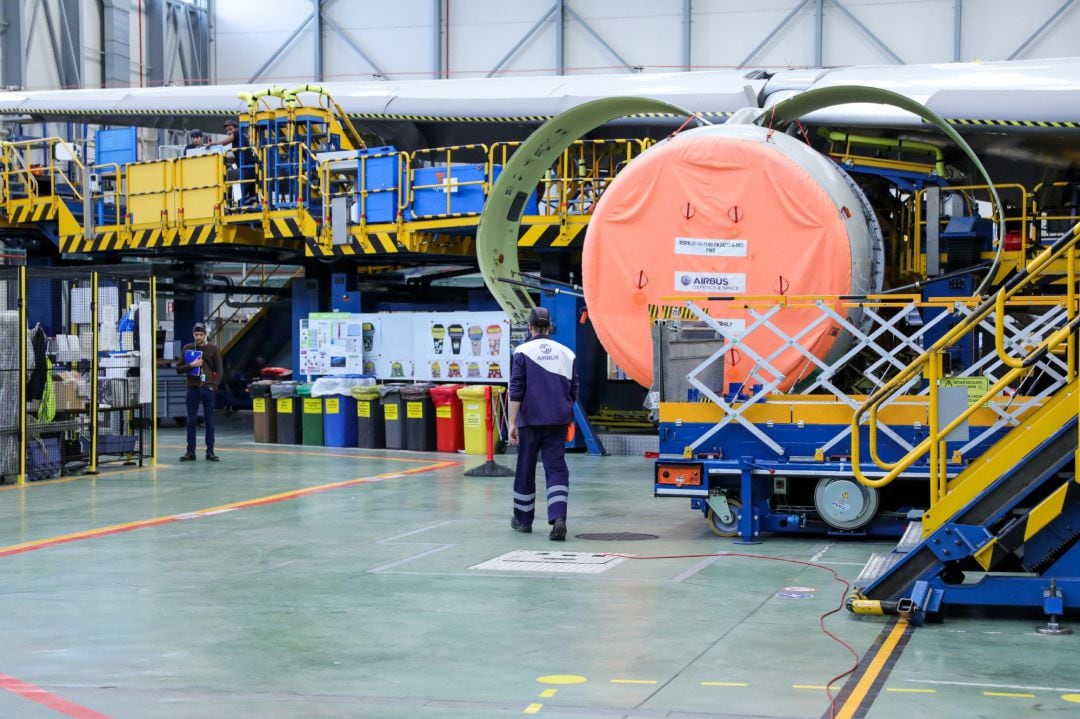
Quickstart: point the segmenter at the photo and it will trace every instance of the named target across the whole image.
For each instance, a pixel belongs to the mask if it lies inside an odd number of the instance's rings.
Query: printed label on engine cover
[[[748,241],[743,239],[719,239],[684,237],[675,237],[674,254],[683,255],[729,257],[746,257]]]

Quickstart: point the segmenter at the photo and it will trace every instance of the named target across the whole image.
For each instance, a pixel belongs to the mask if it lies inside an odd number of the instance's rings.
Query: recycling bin
[[[309,382],[297,386],[297,392],[302,409],[302,436],[303,444],[309,446],[324,446],[324,414],[323,399],[319,397],[311,397],[312,386]]]
[[[436,437],[435,414],[430,391],[432,386],[427,383],[418,383],[401,389],[401,394],[405,404],[405,420],[406,448],[415,451],[434,451],[436,447]]]
[[[277,383],[271,389],[271,393],[276,405],[276,416],[277,440],[279,444],[302,444],[302,410],[300,398],[297,394],[297,382],[290,381]]]
[[[357,446],[366,449],[381,449],[386,447],[385,423],[379,388],[373,386],[352,388],[351,393],[356,405],[357,429]]]
[[[458,396],[462,401],[462,409],[465,453],[471,455],[486,455],[488,446],[488,427],[494,428],[494,416],[491,410],[491,404],[485,401],[485,385],[473,385],[457,391]],[[506,390],[503,386],[491,386],[492,397],[494,401]]]
[[[433,386],[430,391],[435,412],[436,438],[436,449],[440,452],[457,452],[464,449],[464,428],[462,420],[462,402],[457,393],[464,385],[452,384]]]
[[[252,405],[254,416],[254,442],[259,443],[277,443],[276,403],[271,396],[271,387],[275,382],[258,381],[249,385],[249,391],[252,397]]]
[[[325,445],[329,447],[354,447],[358,446],[357,400],[350,394],[348,395],[331,395],[321,399],[325,404]]]
[[[385,444],[387,449],[406,449],[405,413],[404,400],[401,393],[406,385],[400,384],[387,384],[379,387],[385,427]]]

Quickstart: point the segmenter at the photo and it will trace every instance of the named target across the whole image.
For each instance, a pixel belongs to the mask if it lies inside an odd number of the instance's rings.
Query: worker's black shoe
[[[567,533],[566,521],[562,518],[556,519],[549,535],[549,539],[553,541],[564,541]]]
[[[194,452],[187,452],[181,457],[180,457],[179,461],[183,462],[196,461],[196,456]]]
[[[526,525],[520,522],[516,517],[512,517],[511,522],[511,528],[515,531],[523,533],[531,533],[532,529],[531,525]]]
[[[219,457],[211,451],[208,451],[205,456],[207,461],[211,461],[215,462],[219,461]]]

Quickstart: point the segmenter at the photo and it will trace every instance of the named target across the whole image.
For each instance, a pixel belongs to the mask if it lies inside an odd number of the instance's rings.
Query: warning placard
[[[986,377],[955,377],[951,378],[943,378],[939,385],[944,388],[957,388],[961,387],[966,388],[968,397],[968,406],[974,405],[988,393],[990,386],[990,379]]]

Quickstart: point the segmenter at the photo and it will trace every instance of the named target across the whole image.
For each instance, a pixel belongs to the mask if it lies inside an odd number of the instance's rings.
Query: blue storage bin
[[[448,169],[446,165],[416,169],[413,173],[413,202],[408,214],[409,218],[466,214],[478,214],[482,212],[485,199],[484,188],[482,182],[485,178],[485,166],[481,164],[452,164]],[[524,214],[538,214],[538,205],[535,190],[527,199]],[[498,164],[493,168],[492,183],[500,176],[502,168]]]
[[[401,183],[401,168],[396,148],[389,146],[361,149],[359,156],[366,159],[358,159],[358,175],[361,179],[360,190],[367,190],[362,213],[359,204],[355,207],[353,221],[358,223],[360,214],[363,214],[367,223],[391,223],[396,222]]]
[[[107,166],[114,164],[122,166],[137,162],[137,150],[138,144],[136,127],[108,129],[100,129],[96,131],[95,142],[95,163],[106,174],[116,173],[116,168]]]
[[[28,440],[26,446],[26,476],[29,481],[41,480],[59,476],[61,472],[62,465],[59,438],[53,437]]]
[[[324,434],[323,441],[325,447],[356,447],[358,443],[357,410],[356,399],[351,396],[333,395],[324,398]]]

